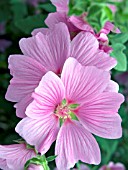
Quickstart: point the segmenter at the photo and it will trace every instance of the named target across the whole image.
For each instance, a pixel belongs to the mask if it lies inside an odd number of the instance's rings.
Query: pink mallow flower
[[[83,31],[92,33],[97,39],[98,40],[100,44],[99,49],[103,50],[104,52],[109,53],[113,50],[112,49],[110,46],[108,46],[109,41],[107,36],[110,32],[111,31],[115,33],[120,33],[120,30],[114,26],[115,25],[108,21],[104,24],[104,26],[100,31],[99,33],[95,33],[95,32],[91,26],[85,20],[86,15],[87,17],[87,13],[83,13],[81,16],[77,16],[73,15],[72,16],[68,16],[68,8],[69,0],[51,0],[51,1],[55,6],[57,10],[58,11],[54,13],[50,13],[47,18],[46,17],[45,23],[49,28],[53,28],[55,24],[62,22],[66,24],[68,27],[70,34],[71,38],[74,38],[79,32]],[[47,33],[49,29],[47,28],[37,28],[39,29],[35,29],[32,33],[32,35],[36,35],[39,32],[41,32],[45,34]]]
[[[124,101],[124,97],[121,94],[117,93],[117,88],[111,88],[110,83],[110,76],[109,72],[104,71],[92,66],[82,66],[77,60],[73,58],[68,58],[65,63],[62,71],[61,78],[60,78],[54,73],[50,71],[43,76],[42,79],[32,95],[34,99],[32,103],[27,107],[26,112],[27,117],[21,120],[16,127],[16,132],[18,132],[30,145],[34,145],[37,150],[42,154],[45,154],[48,150],[53,142],[56,140],[55,155],[57,155],[56,162],[58,170],[66,170],[72,168],[78,160],[80,160],[89,164],[99,164],[101,159],[100,150],[98,145],[95,139],[91,133],[99,136],[105,138],[114,139],[122,137],[121,119],[118,113],[117,113],[121,103]]]
[[[33,157],[37,156],[36,155],[36,151],[35,153],[34,149],[28,149],[26,145],[26,144],[22,143],[24,144],[20,144],[4,145],[0,145],[0,168],[4,170],[24,170],[24,166],[27,161]]]
[[[100,50],[99,49],[99,44],[95,36],[88,32],[82,32],[77,35],[71,42],[70,35],[67,27],[64,23],[60,23],[55,25],[54,29],[50,31],[45,35],[41,33],[39,33],[34,36],[30,38],[24,38],[20,40],[20,48],[24,55],[11,55],[9,58],[9,66],[10,72],[13,77],[10,82],[6,95],[6,99],[13,102],[17,102],[16,106],[16,112],[17,116],[22,118],[26,116],[25,113],[26,108],[33,100],[31,96],[33,91],[38,85],[42,77],[46,72],[51,71],[59,75],[63,67],[65,60],[69,57],[73,57],[77,59],[82,65],[87,66],[96,66],[96,67],[107,71],[113,68],[117,63],[115,59],[111,57],[107,54]]]
[[[102,166],[99,170],[125,170],[125,168],[123,164],[122,163],[118,163],[114,164],[115,163],[111,162],[107,165]]]

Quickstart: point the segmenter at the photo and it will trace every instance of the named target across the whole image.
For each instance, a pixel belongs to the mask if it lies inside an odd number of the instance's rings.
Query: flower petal
[[[117,92],[117,94],[119,90],[119,86],[115,81],[111,80],[110,81],[106,89],[104,90],[107,92]]]
[[[42,77],[45,73],[46,72],[44,68],[42,65],[33,59],[32,59],[29,57],[21,55],[11,55],[9,58],[9,67],[11,74],[13,77],[11,81],[10,82],[10,87],[9,85],[5,98],[10,101],[17,102],[21,101],[26,95],[31,94],[38,85],[38,84]]]
[[[100,162],[100,150],[98,145],[96,141],[92,135],[87,131],[84,128],[80,123],[76,121],[72,121],[67,119],[61,128],[57,137],[56,145],[55,150],[55,155],[58,155],[56,159],[57,168],[62,170],[66,170],[71,168],[74,167],[75,163],[77,163],[79,159],[80,160],[83,162],[85,162],[91,164],[99,164]]]
[[[11,170],[7,165],[6,159],[4,159],[0,158],[0,169],[7,170]]]
[[[27,160],[31,159],[31,158],[36,156],[36,154],[34,150],[30,149],[26,149],[26,145],[24,144],[14,144],[12,145],[0,145],[0,158],[6,159],[7,163],[7,164],[10,169],[23,170],[25,164]]]
[[[110,77],[109,72],[106,72],[102,70],[100,70],[95,67],[89,66],[90,67],[85,67],[78,63],[76,59],[72,58],[68,58],[70,59],[67,59],[64,65],[62,73],[62,80],[64,84],[66,91],[66,98],[69,102],[74,103],[74,102],[78,104],[83,103],[83,102],[87,103],[98,95],[105,90],[109,82]]]
[[[38,33],[40,32],[45,35],[48,33],[49,29],[47,28],[36,28],[38,29],[34,29],[31,34],[34,36]]]
[[[33,101],[33,97],[32,99],[31,95],[32,94],[28,95],[25,97],[19,102],[14,105],[14,106],[16,109],[16,113],[17,117],[23,118],[27,116],[26,115],[25,113],[27,106]]]
[[[45,116],[43,115],[52,114],[55,110],[57,105],[61,103],[65,96],[65,91],[64,86],[61,80],[57,75],[50,71],[51,72],[46,73],[43,77],[39,84],[39,86],[35,89],[35,93],[32,95],[34,99],[34,100],[28,107],[26,111],[26,115],[29,117],[37,119],[38,118],[42,118]]]
[[[26,140],[26,142],[30,144],[30,145],[34,145],[35,147],[42,155],[46,153],[50,147],[53,142],[55,141],[59,128],[59,122],[58,118],[54,115],[49,116],[47,115],[42,119],[32,119],[28,117],[25,118],[20,121],[16,127],[16,132]]]
[[[105,92],[101,94],[100,93],[98,97],[86,104],[82,104],[84,105],[80,107],[79,108],[76,114],[76,115],[85,128],[92,133],[105,138],[114,139],[119,138],[122,136],[121,119],[119,115],[117,113],[121,103],[124,101],[124,97],[121,94],[112,92]]]
[[[68,12],[68,8],[69,0],[51,0],[52,3],[55,7],[56,5],[57,11],[64,12]]]
[[[48,71],[52,71],[58,74],[60,74],[61,71],[64,63],[66,59],[69,55],[70,45],[70,37],[67,26],[63,23],[58,23],[60,24],[56,24],[54,28],[50,31],[49,31],[47,35],[45,35],[40,32],[38,33],[34,36],[30,38],[24,38],[20,40],[20,47],[22,51],[25,55],[29,56],[35,59],[43,65],[47,70]]]
[[[95,66],[101,69],[105,70],[109,70],[114,67],[117,63],[115,59],[111,57],[106,53],[103,53],[105,52],[99,50],[99,44],[97,40],[94,35],[88,32],[81,32],[75,37],[71,43],[71,52],[70,56],[76,58],[82,65],[87,66]]]

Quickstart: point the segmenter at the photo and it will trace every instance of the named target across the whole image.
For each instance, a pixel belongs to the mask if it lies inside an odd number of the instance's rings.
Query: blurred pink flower
[[[37,165],[31,164],[28,168],[27,170],[44,170],[44,169],[41,165]]]
[[[116,6],[112,4],[108,4],[107,6],[109,7],[113,14],[115,14],[116,10],[117,12],[117,7]]]
[[[57,168],[62,170],[66,170],[74,166],[78,160],[91,164],[99,164],[101,158],[99,146],[94,138],[91,133],[92,133],[101,137],[112,139],[120,138],[122,136],[121,119],[117,112],[119,108],[121,103],[124,101],[124,97],[120,94],[116,92],[115,93],[116,89],[111,89],[109,85],[110,83],[110,73],[92,66],[82,66],[77,60],[73,58],[68,58],[65,63],[62,71],[61,78],[60,78],[54,73],[50,71],[44,75],[38,86],[35,91],[32,95],[34,99],[32,103],[27,107],[26,112],[27,117],[21,120],[16,127],[16,131],[30,144],[35,146],[38,151],[42,154],[46,153],[52,144],[56,139],[55,154],[57,156],[56,160]],[[62,125],[60,128],[60,124]]]
[[[123,164],[122,163],[118,163],[114,164],[115,163],[111,162],[107,165],[102,166],[99,170],[125,170],[125,168]]]
[[[24,170],[24,166],[27,161],[27,160],[31,159],[31,158],[36,156],[36,154],[34,150],[32,149],[28,149],[26,148],[26,144],[14,144],[10,145],[0,145],[0,168],[2,168],[4,170]]]
[[[82,164],[80,164],[80,170],[90,170],[86,165]],[[77,168],[73,168],[72,170],[79,170]],[[58,170],[56,167],[54,170]]]
[[[95,36],[88,32],[80,32],[71,42],[69,32],[66,25],[64,23],[60,23],[55,25],[54,29],[49,31],[46,35],[39,33],[34,36],[30,38],[24,38],[20,40],[20,47],[24,55],[11,55],[9,58],[9,66],[10,72],[13,77],[10,82],[6,95],[6,99],[13,102],[19,102],[15,106],[17,110],[16,111],[17,116],[22,118],[26,116],[24,113],[28,104],[32,102],[32,98],[31,95],[34,90],[38,85],[43,75],[48,71],[52,71],[59,75],[61,72],[65,61],[69,56],[76,58],[82,65],[87,66],[95,66],[99,68],[107,71],[114,67],[117,63],[115,59],[111,57],[107,54],[100,50],[99,49],[99,44]]]

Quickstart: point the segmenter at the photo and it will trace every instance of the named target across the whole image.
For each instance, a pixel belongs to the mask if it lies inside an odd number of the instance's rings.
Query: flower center
[[[58,116],[60,120],[60,124],[62,124],[67,118],[71,119],[78,120],[78,119],[75,114],[75,110],[78,108],[79,104],[68,104],[66,100],[65,99],[61,102],[62,103],[57,106],[56,107],[55,111],[53,112],[57,115],[55,116]]]

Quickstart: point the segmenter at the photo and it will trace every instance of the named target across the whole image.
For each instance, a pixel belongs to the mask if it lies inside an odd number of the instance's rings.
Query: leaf
[[[28,14],[27,7],[25,3],[21,2],[18,2],[11,5],[11,11],[12,11],[14,16],[14,20],[22,19],[24,17]]]
[[[97,140],[102,150],[102,154],[104,154],[104,156],[101,156],[104,158],[102,160],[103,164],[107,164],[111,159],[112,156],[115,152],[117,148],[119,141],[119,140],[104,139],[99,137],[96,137]]]
[[[119,33],[121,34],[111,35],[109,37],[110,42],[114,44],[115,43],[119,43],[123,44],[128,41],[128,33]]]
[[[46,26],[44,24],[44,19],[47,17],[45,15],[39,14],[38,15],[32,16],[30,16],[24,19],[22,19],[15,21],[15,25],[18,29],[27,34],[30,34],[33,30],[33,29],[42,27]]]
[[[48,12],[55,12],[56,10],[55,6],[50,3],[45,3],[47,4],[39,4],[38,7],[39,8],[44,10]]]
[[[127,61],[126,56],[123,52],[123,51],[125,48],[125,46],[123,44],[119,43],[114,43],[116,44],[112,44],[113,52],[111,53],[111,57],[112,56],[117,59],[117,63],[118,62],[116,67],[115,68],[116,70],[121,71],[126,71],[127,69]]]
[[[56,160],[54,159],[58,156],[56,155],[52,155],[54,156],[50,156],[45,159],[49,162],[50,162],[54,160]]]

